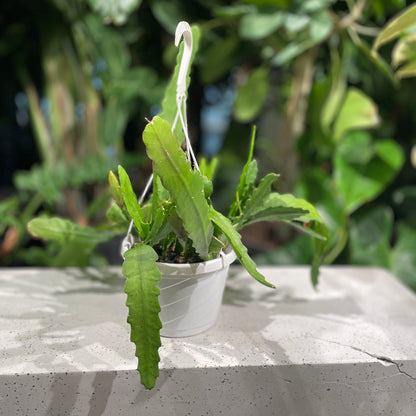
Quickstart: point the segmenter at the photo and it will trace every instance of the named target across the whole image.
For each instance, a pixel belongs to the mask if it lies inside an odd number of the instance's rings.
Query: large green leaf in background
[[[239,88],[237,97],[234,106],[234,116],[237,121],[244,123],[252,121],[260,112],[266,99],[269,89],[268,71],[264,67],[260,67],[253,70],[249,75],[245,83]]]
[[[322,128],[325,133],[329,134],[331,126],[338,113],[346,91],[346,77],[341,58],[336,55],[336,60],[334,57],[334,63],[331,69],[331,84],[329,92],[322,107],[322,109],[319,115]]]
[[[129,14],[136,8],[141,4],[141,0],[126,0],[122,1],[114,0],[87,0],[92,9],[100,14],[106,23],[110,23],[121,24],[125,23]]]
[[[234,33],[230,33],[227,37],[216,40],[205,52],[201,59],[200,74],[201,79],[204,84],[214,83],[223,77],[229,75],[231,69],[237,65],[238,63],[237,55],[241,52],[241,45],[239,37]]]
[[[312,202],[325,222],[325,226],[328,228],[326,245],[320,249],[325,249],[325,254],[324,263],[329,264],[333,262],[343,250],[348,240],[348,218],[344,208],[344,204],[335,187],[334,182],[328,172],[321,168],[312,168],[305,172],[300,177],[296,190],[296,194]],[[315,255],[318,256],[319,248],[316,247],[320,240],[315,240]],[[316,221],[312,223],[312,232],[315,227],[321,227],[320,223]],[[302,231],[306,231],[305,226]]]
[[[399,79],[416,76],[416,37],[415,33],[416,23],[416,5],[411,5],[401,13],[394,17],[382,30],[378,35],[373,45],[372,54],[377,60],[382,60],[378,54],[378,49],[385,44],[397,38],[399,38],[392,52],[392,63],[395,68],[398,68],[395,74],[397,79]]]
[[[416,4],[410,6],[406,9],[399,15],[391,20],[378,35],[375,42],[373,46],[373,51],[376,52],[381,46],[390,41],[398,37],[406,30],[411,28],[415,26],[416,22]]]
[[[161,274],[156,264],[158,257],[157,253],[149,246],[142,243],[136,245],[125,253],[125,260],[122,267],[122,272],[126,279],[125,286],[125,292],[127,296],[126,304],[129,309],[128,322],[131,326],[131,341],[135,343],[136,347],[136,355],[139,359],[138,368],[141,378],[141,383],[148,389],[153,388],[159,374],[158,363],[160,360],[158,350],[161,345],[160,336],[160,330],[162,326],[159,316],[160,308],[158,298],[160,291],[158,284],[161,278]]]
[[[358,89],[351,87],[348,90],[337,117],[334,124],[333,136],[335,141],[340,141],[342,138],[348,131],[363,128],[368,128],[377,126],[379,122],[378,110],[376,105],[371,99]]]
[[[169,33],[174,34],[178,23],[181,21],[191,21],[192,18],[189,15],[189,8],[187,7],[187,3],[180,0],[149,0],[150,6],[153,15],[163,28]]]
[[[281,27],[284,22],[285,15],[281,11],[277,11],[277,12],[265,14],[259,13],[248,13],[243,16],[240,22],[239,29],[239,33],[242,39],[257,40],[262,39],[268,36]]]
[[[416,62],[416,31],[410,34],[399,39],[394,48],[392,54],[392,62],[393,66],[397,68],[400,65],[408,61]]]
[[[354,214],[350,223],[350,234],[349,247],[350,263],[362,265],[381,266],[390,270],[408,286],[416,291],[416,228],[402,220],[394,230],[394,215],[391,207],[384,205],[377,205],[374,207],[366,207],[361,209]],[[394,240],[392,245],[393,235],[395,236]]]
[[[272,60],[272,64],[277,65],[281,65],[286,64],[309,49],[322,42],[331,34],[333,27],[333,20],[330,14],[327,10],[321,10],[315,13],[309,14],[300,13],[296,14],[287,13],[284,20],[286,29],[293,35],[296,34],[296,37],[291,41],[286,43],[284,47],[276,54]]]
[[[198,171],[192,169],[190,162],[186,159],[185,154],[180,147],[177,138],[172,134],[170,123],[155,116],[152,121],[147,125],[143,134],[143,138],[149,158],[153,161],[153,166],[163,185],[169,192],[171,197],[175,204],[179,216],[182,220],[185,228],[193,242],[194,247],[203,260],[207,257],[210,243],[213,233],[213,227],[209,218],[209,205],[204,193],[206,181]]]
[[[334,174],[335,184],[340,194],[344,198],[345,213],[351,213],[364,203],[369,201],[376,197],[396,175],[402,166],[404,161],[404,156],[401,147],[392,140],[388,139],[372,142],[367,134],[363,132],[356,132],[345,137],[341,143],[337,147],[334,160],[335,172]]]
[[[382,266],[390,269],[390,242],[393,230],[393,212],[391,208],[383,205],[378,205],[373,208],[364,208],[358,211],[352,218],[350,222],[350,235],[349,246],[350,260],[352,264]]]
[[[398,227],[398,238],[396,243],[392,252],[392,267],[394,274],[400,278],[404,283],[416,291],[416,249],[415,251],[416,243],[416,228],[401,222]]]

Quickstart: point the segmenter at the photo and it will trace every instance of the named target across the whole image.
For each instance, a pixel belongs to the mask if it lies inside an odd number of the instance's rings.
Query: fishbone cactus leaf
[[[251,275],[253,277],[261,283],[269,287],[275,288],[274,286],[266,280],[262,274],[258,271],[255,263],[248,254],[247,249],[243,244],[241,240],[241,236],[235,228],[229,219],[211,207],[210,210],[210,217],[213,222],[219,227],[227,238],[241,263]]]
[[[247,199],[253,190],[257,179],[258,169],[256,160],[252,160],[254,148],[256,129],[257,128],[253,127],[248,158],[248,159],[242,171],[240,178],[239,184],[235,194],[233,203],[231,204],[229,212],[228,217],[232,219],[233,217],[237,216],[242,213],[241,205],[244,204]]]
[[[204,193],[207,179],[202,176],[198,171],[192,169],[190,162],[186,159],[185,154],[179,145],[177,138],[173,134],[169,123],[157,116],[146,126],[143,136],[149,158],[153,161],[153,166],[163,185],[168,191],[175,204],[178,215],[182,220],[184,227],[193,243],[194,248],[202,259],[206,259],[213,232],[213,226],[209,218],[209,205]]]
[[[143,214],[140,206],[137,200],[137,197],[133,190],[130,180],[126,172],[122,166],[118,166],[118,170],[120,181],[121,190],[124,198],[124,202],[131,217],[133,221],[139,232],[139,234],[142,240],[145,240],[149,231],[149,224],[145,222]]]
[[[160,291],[158,284],[161,278],[161,274],[156,264],[158,257],[157,253],[149,246],[143,243],[139,243],[125,253],[125,260],[122,267],[122,272],[126,279],[124,291],[127,295],[127,299],[126,304],[129,309],[129,313],[127,321],[131,326],[131,340],[136,346],[136,355],[139,359],[138,370],[140,372],[141,382],[147,389],[153,388],[159,373],[158,364],[160,360],[158,350],[161,345],[160,336],[160,330],[162,326],[159,316],[160,309],[158,298]]]

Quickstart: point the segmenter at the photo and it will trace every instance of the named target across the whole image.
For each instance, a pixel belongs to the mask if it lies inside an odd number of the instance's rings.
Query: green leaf
[[[390,268],[390,242],[393,230],[394,214],[390,207],[382,205],[377,206],[365,209],[364,207],[352,216],[350,223],[349,244],[350,261],[352,264],[380,266]]]
[[[379,55],[372,52],[368,44],[361,39],[363,38],[360,38],[355,41],[355,43],[358,48],[365,56],[368,60],[374,64],[378,71],[380,71],[395,87],[398,84],[390,65],[386,61],[386,60]]]
[[[118,166],[118,170],[120,181],[121,190],[123,195],[124,202],[129,213],[139,233],[140,239],[145,240],[149,230],[149,225],[144,220],[143,214],[140,206],[138,202],[137,197],[133,190],[130,180],[126,172],[122,166]]]
[[[415,291],[416,291],[416,249],[415,251],[416,243],[416,228],[409,225],[401,221],[398,226],[398,237],[397,242],[392,252],[392,266],[394,274],[400,278],[403,282]]]
[[[162,110],[158,117],[167,120],[172,124],[175,118],[177,110],[176,95],[177,85],[177,81],[179,73],[180,64],[182,59],[184,46],[184,42],[181,42],[173,75],[166,88],[164,97],[162,103]],[[190,72],[192,64],[199,47],[200,31],[198,26],[192,25],[191,29],[193,38],[193,48],[188,71],[186,78],[186,92],[190,82]],[[175,129],[175,133],[182,144],[184,137],[181,126],[181,123],[177,123],[177,127]]]
[[[265,277],[259,272],[258,273],[257,267],[253,260],[249,256],[246,248],[241,241],[241,236],[235,228],[229,219],[218,212],[211,206],[209,214],[211,220],[220,228],[227,238],[241,263],[251,275],[253,277],[258,281],[263,284],[269,287],[274,288],[272,284],[266,281]]]
[[[406,30],[416,25],[416,4],[410,6],[397,16],[392,19],[384,28],[379,34],[376,39],[373,46],[373,52],[375,52],[384,44],[396,38],[402,34]]]
[[[125,259],[122,268],[122,272],[126,279],[124,291],[127,295],[127,299],[126,304],[129,309],[129,313],[127,321],[131,326],[131,340],[136,346],[136,355],[139,359],[138,370],[140,372],[141,382],[147,389],[153,388],[159,373],[158,364],[160,360],[158,350],[161,345],[160,334],[160,330],[162,326],[159,316],[160,308],[158,297],[160,293],[158,283],[161,279],[161,274],[156,263],[159,255],[149,246],[141,243],[136,245],[125,253]]]
[[[109,170],[108,178],[111,194],[114,199],[119,206],[123,205],[124,199],[123,201],[123,196],[119,182],[117,178],[113,172]]]
[[[271,182],[277,178],[269,174],[260,183],[258,188],[254,191],[247,205],[249,205],[247,211],[244,211],[239,228],[254,222],[263,221],[282,221],[293,225],[314,237],[314,250],[311,274],[312,285],[316,286],[318,281],[319,268],[322,263],[328,235],[328,230],[323,220],[314,206],[305,200],[295,197],[291,194],[287,194],[269,193]],[[303,223],[302,227],[292,221]]]
[[[314,245],[313,258],[311,270],[311,281],[314,287],[316,287],[318,283],[319,271],[320,266],[324,261],[324,256],[326,251],[328,236],[328,230],[325,224],[317,221],[313,221],[311,225],[315,233],[322,236],[324,238],[313,238]]]
[[[113,237],[113,233],[106,233],[100,232],[91,227],[78,225],[70,221],[56,217],[49,218],[35,218],[30,221],[27,226],[28,230],[33,236],[47,240],[53,240],[63,244],[77,243],[80,246],[93,246],[97,244],[108,240]]]
[[[396,69],[400,65],[410,61],[411,62],[416,62],[416,32],[415,32],[401,38],[396,44],[393,50],[392,55],[392,64]]]
[[[327,10],[321,10],[320,12],[313,15],[310,23],[309,30],[310,37],[317,42],[320,42],[327,38],[331,33],[334,25],[334,21],[330,14]]]
[[[123,211],[117,203],[113,203],[108,210],[106,215],[107,219],[113,223],[123,227],[123,228],[127,229],[129,225],[130,221],[124,213]]]
[[[109,26],[103,24],[101,18],[93,13],[86,13],[83,18],[83,24],[86,24],[88,36],[91,36],[93,43],[97,48],[97,52],[104,60],[106,62],[108,74],[115,77],[122,76],[129,67],[131,56],[128,46],[120,32]],[[84,37],[78,41],[85,42],[84,35],[80,35]],[[77,24],[73,26],[77,29]]]
[[[190,162],[186,160],[185,154],[180,147],[176,137],[172,134],[170,124],[159,117],[154,117],[144,130],[143,138],[149,158],[153,161],[153,166],[163,185],[168,191],[177,208],[178,215],[182,220],[185,228],[193,242],[194,248],[202,258],[206,258],[213,233],[213,227],[209,219],[209,205],[204,193],[206,181],[198,171],[192,169]]]
[[[183,20],[189,21],[189,17],[187,15],[188,10],[185,3],[177,0],[151,0],[150,5],[152,13],[157,20],[166,31],[172,34],[174,34],[178,23]]]
[[[157,194],[156,197],[157,201],[168,201],[170,198],[169,192],[164,188],[160,179],[154,172],[153,175],[153,194]]]
[[[329,6],[335,1],[333,0],[303,0],[303,1],[299,3],[299,5],[300,9],[306,13],[311,13],[316,12],[320,10],[325,9]]]
[[[245,204],[246,200],[253,190],[256,182],[258,172],[257,163],[255,160],[252,160],[253,156],[255,139],[256,130],[256,126],[253,126],[249,152],[248,158],[240,176],[239,183],[232,203],[229,210],[228,217],[233,220],[233,217],[240,215],[242,212],[241,207]]]
[[[218,165],[218,158],[216,157],[212,158],[210,162],[209,163],[205,157],[203,157],[199,162],[199,167],[202,175],[208,178],[208,180],[212,181],[216,172]]]
[[[248,14],[252,12],[255,12],[256,8],[250,5],[240,4],[236,4],[238,5],[228,6],[215,6],[212,10],[213,14],[217,17],[239,17],[239,16]]]
[[[117,147],[122,140],[123,135],[129,118],[129,110],[132,105],[128,102],[123,102],[117,97],[113,96],[109,96],[104,107],[101,110],[98,115],[98,137],[100,137],[100,142],[108,146],[113,145]]]
[[[161,201],[156,205],[154,204],[155,200],[152,200],[152,206],[155,205],[152,209],[152,221],[150,231],[146,241],[153,246],[154,246],[160,242],[160,240],[167,236],[167,234],[171,231],[171,227],[167,225],[167,219],[172,207],[172,203],[165,201]]]
[[[125,23],[128,17],[133,11],[134,9],[139,7],[141,3],[141,0],[131,0],[122,2],[115,0],[88,0],[88,3],[95,12],[99,13],[106,23],[112,23],[120,25]]]
[[[254,189],[249,199],[244,203],[242,216],[241,217],[241,223],[245,223],[248,219],[252,217],[253,213],[257,212],[258,210],[262,208],[266,198],[270,195],[271,191],[271,187],[276,180],[278,179],[279,175],[271,173],[262,178],[260,182],[258,187]]]
[[[294,220],[305,223],[309,223],[311,221],[324,222],[314,206],[308,202],[302,199],[294,197],[292,194],[280,194],[275,192],[270,194],[264,199],[262,203],[258,202],[257,206],[247,218],[244,224],[260,221],[282,221],[289,222]]]
[[[374,156],[374,150],[373,141],[371,135],[366,131],[359,130],[348,133],[345,139],[339,143],[336,150],[339,157],[349,164],[367,165]]]
[[[201,79],[204,84],[214,83],[229,73],[232,68],[240,61],[236,57],[241,51],[240,46],[241,46],[239,37],[234,32],[224,38],[220,38],[207,49],[201,59],[200,74]]]
[[[313,168],[306,171],[300,176],[296,191],[300,195],[309,201],[313,201],[315,206],[323,218],[328,229],[328,238],[326,246],[327,252],[325,258],[325,263],[329,264],[336,259],[347,243],[348,237],[348,232],[347,227],[348,219],[344,204],[337,191],[334,182],[327,172],[319,168]],[[304,226],[302,231],[308,231]]]
[[[253,70],[249,75],[245,84],[240,87],[234,104],[234,116],[237,121],[244,123],[252,121],[260,112],[266,99],[269,89],[268,71],[264,67],[260,67]]]
[[[239,29],[239,33],[242,39],[257,40],[262,39],[268,36],[274,32],[281,27],[284,22],[285,15],[280,11],[268,14],[252,13],[248,13],[243,16],[240,22]]]
[[[301,31],[306,28],[309,24],[311,20],[310,16],[307,15],[302,13],[298,13],[294,14],[289,12],[284,15],[284,26],[288,32],[296,33]]]
[[[333,136],[335,141],[340,141],[347,131],[362,128],[368,128],[377,126],[380,121],[376,104],[371,99],[358,89],[352,87],[348,89],[347,93],[336,120],[334,126]]]
[[[290,62],[292,60],[318,43],[317,41],[311,38],[309,38],[299,41],[294,41],[288,44],[275,55],[271,62],[274,66],[280,66]]]
[[[121,76],[112,79],[108,86],[108,91],[105,92],[111,97],[116,97],[122,101],[126,101],[140,97],[145,99],[149,96],[152,96],[157,87],[158,79],[156,71],[150,68],[144,66],[140,66],[126,71]]]
[[[324,102],[320,116],[320,121],[323,129],[325,133],[329,134],[330,128],[331,125],[339,111],[341,104],[345,94],[346,88],[346,77],[344,72],[342,63],[341,59],[337,59],[332,65],[331,84],[330,90]]]
[[[396,76],[400,79],[412,77],[416,76],[416,60],[415,62],[411,62],[407,64],[402,67],[396,72]]]
[[[361,144],[356,140],[361,136],[346,136],[341,145],[336,149],[334,160],[334,177],[336,186],[340,194],[344,200],[345,212],[349,214],[356,210],[362,204],[371,200],[381,193],[398,172],[403,164],[404,158],[401,147],[391,140],[386,139],[375,143],[369,143],[363,138]],[[349,148],[354,152],[358,146],[364,154],[372,151],[373,157],[365,164],[351,162],[351,159],[345,158]]]

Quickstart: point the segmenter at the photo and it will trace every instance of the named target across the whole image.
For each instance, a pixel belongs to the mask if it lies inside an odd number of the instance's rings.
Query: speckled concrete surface
[[[251,279],[244,270],[236,266],[231,268],[219,320],[209,331],[190,338],[174,339],[164,338],[161,350],[161,375],[153,391],[146,391],[139,383],[133,346],[130,342],[120,268],[111,268],[105,271],[69,269],[0,269],[0,415],[81,415],[95,416],[136,415],[299,415],[304,416],[416,415],[416,297],[387,272],[373,268],[330,267],[322,270],[319,291],[311,289],[307,267],[278,267],[262,269],[269,280],[278,286],[277,290],[267,289]]]

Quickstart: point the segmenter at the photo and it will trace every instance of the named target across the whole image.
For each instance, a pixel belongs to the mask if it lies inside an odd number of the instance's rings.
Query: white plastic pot
[[[161,311],[159,315],[163,326],[159,334],[166,337],[185,337],[195,335],[204,331],[213,326],[216,321],[220,309],[229,266],[236,258],[234,250],[216,259],[201,263],[183,264],[157,263],[163,277],[159,284],[161,291],[159,298]]]

